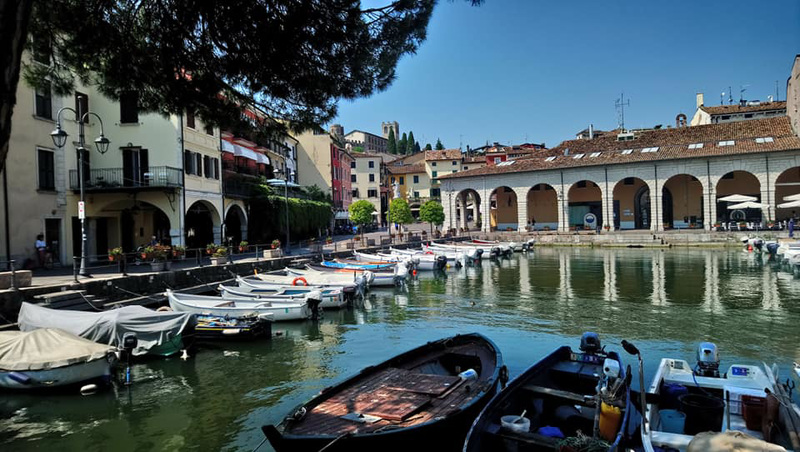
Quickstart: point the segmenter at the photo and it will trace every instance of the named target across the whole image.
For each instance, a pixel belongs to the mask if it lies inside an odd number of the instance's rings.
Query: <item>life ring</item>
[[[293,279],[292,284],[293,286],[297,286],[298,281],[301,281],[303,284],[303,286],[308,286],[308,284],[307,280],[303,277],[297,277]]]
[[[424,254],[428,255],[432,255],[435,253],[431,251],[425,251]]]
[[[171,307],[167,306],[162,306],[158,308],[155,310],[158,312],[169,312],[173,311]]]

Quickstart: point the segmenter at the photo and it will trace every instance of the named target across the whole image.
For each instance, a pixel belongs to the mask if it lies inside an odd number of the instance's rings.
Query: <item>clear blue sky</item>
[[[478,8],[460,0],[439,2],[428,27],[428,36],[416,55],[405,56],[398,65],[396,81],[385,91],[366,99],[340,102],[338,122],[348,131],[358,129],[380,134],[380,121],[398,120],[402,132],[412,130],[422,146],[440,137],[447,148],[480,146],[488,142],[544,142],[551,148],[591,124],[604,131],[616,127],[615,99],[623,92],[630,102],[625,114],[627,128],[674,124],[676,115],[682,111],[690,117],[695,109],[695,92],[705,92],[705,105],[719,105],[720,93],[733,87],[734,99],[738,101],[740,85],[748,85],[744,98],[764,100],[775,93],[777,80],[781,100],[785,100],[785,88],[795,54],[800,53],[800,0],[742,1],[578,1],[488,0]]]

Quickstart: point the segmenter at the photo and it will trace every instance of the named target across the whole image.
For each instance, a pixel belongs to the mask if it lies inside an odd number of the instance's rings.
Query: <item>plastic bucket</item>
[[[682,395],[688,393],[688,388],[683,385],[671,383],[664,383],[661,388],[661,400],[659,403],[659,407],[665,409],[677,409],[679,406],[678,398]]]
[[[698,433],[707,431],[720,432],[721,430],[724,412],[724,403],[721,399],[708,396],[701,394],[685,394],[680,396],[679,395],[680,409],[686,415],[684,429],[685,434],[694,435]]]
[[[761,431],[762,425],[763,414],[765,410],[765,399],[761,397],[746,395],[742,395],[742,414],[746,424],[746,428],[750,430]]]
[[[507,415],[501,417],[501,423],[502,427],[503,427],[516,432],[529,432],[530,426],[530,419],[516,415]]]
[[[661,424],[660,430],[664,432],[670,433],[683,434],[684,432],[686,414],[680,411],[671,409],[661,409],[659,413]]]

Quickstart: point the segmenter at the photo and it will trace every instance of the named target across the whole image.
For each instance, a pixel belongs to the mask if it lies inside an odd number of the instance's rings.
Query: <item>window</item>
[[[199,176],[203,176],[203,170],[202,166],[203,162],[203,157],[200,153],[195,153],[194,156],[195,161],[194,166],[195,174]]]
[[[190,175],[194,174],[194,158],[191,151],[187,150],[184,153],[184,169],[186,174]]]
[[[436,167],[437,165],[437,161],[436,163],[435,161],[431,163],[431,166]]]
[[[214,134],[214,129],[213,125],[209,125],[211,124],[205,126],[205,133],[211,136],[215,135]]]
[[[187,127],[194,129],[196,128],[195,120],[195,116],[193,112],[187,110],[186,115],[186,123]]]
[[[376,198],[378,197],[377,193],[377,189],[369,189],[368,192],[368,197],[371,198]]]
[[[454,166],[458,164],[458,162],[456,161],[452,161],[452,165]]]
[[[514,164],[515,162],[515,160],[509,160],[502,162],[496,165],[499,166],[509,166]]]
[[[432,178],[436,178],[438,173],[437,171],[432,171]]]
[[[357,182],[357,175],[355,174],[351,174],[351,182]]]
[[[728,120],[732,117],[729,115],[728,115],[721,116],[720,120]]]
[[[452,173],[457,173],[458,170],[452,170]]]
[[[699,149],[703,148],[703,143],[694,143],[688,145],[688,149],[692,150],[693,149]]]
[[[577,188],[585,188],[587,185],[587,181],[585,180],[584,180],[577,182],[576,185]]]
[[[211,159],[212,163],[213,175],[213,179],[218,180],[220,179],[219,164],[219,159],[217,158],[213,158]]]
[[[759,138],[756,138],[755,141],[757,143],[770,143],[774,142],[774,141],[773,137],[763,137]]]
[[[622,153],[620,154],[624,155],[628,155],[632,153],[633,151],[633,149],[626,149],[620,152]]]
[[[501,157],[494,157],[494,162],[495,164],[499,164],[501,161],[502,160]]]
[[[32,56],[34,61],[49,66],[51,61],[52,52],[52,48],[50,40],[46,38],[33,36],[32,39]]]
[[[54,152],[46,149],[37,149],[38,159],[38,190],[47,190],[51,191],[55,190],[55,179],[54,156]]]
[[[395,182],[395,177],[391,177],[391,179],[390,179],[392,184],[396,183]]]
[[[556,156],[550,156],[545,159],[545,161],[550,162],[554,161],[556,158]]]
[[[753,117],[753,114],[751,113],[747,113],[749,114],[745,114],[744,117],[748,119]]]
[[[626,185],[634,185],[635,181],[636,180],[632,177],[627,177],[629,178],[625,178],[623,184]]]
[[[718,146],[722,147],[723,146],[731,146],[735,144],[735,141],[733,140],[728,140],[726,141],[719,141]]]
[[[432,188],[430,191],[430,196],[433,197],[440,197],[440,188]]]
[[[420,196],[419,191],[413,191],[412,196],[414,198],[419,198]]]
[[[52,119],[52,103],[51,90],[49,86],[41,88],[37,88],[35,92],[35,115],[41,118]]]
[[[403,175],[402,177],[401,175],[399,178],[399,185],[403,185],[405,184],[404,179]]]
[[[76,112],[80,112],[81,115],[83,115],[89,111],[88,99],[87,95],[76,91],[75,96],[75,108]],[[88,118],[87,116],[85,124],[89,122]]]
[[[373,173],[369,174],[369,182],[375,182],[375,175],[376,174]]]
[[[649,148],[644,148],[640,151],[643,153],[653,153],[658,151],[659,147],[647,147]]]
[[[359,194],[358,189],[353,189],[351,193],[353,198],[358,198],[359,196]]]
[[[419,177],[418,175],[414,175],[413,178],[413,183],[418,184],[419,182]]]
[[[601,154],[601,152],[594,152],[590,154],[590,158],[595,158],[600,156]]]
[[[356,163],[355,161],[351,161],[350,163],[350,167],[351,169],[355,169],[356,167]]]
[[[583,158],[585,154],[581,153],[579,154],[577,154],[573,155],[573,159],[577,160]]]
[[[120,123],[128,124],[133,123],[138,123],[138,93],[134,91],[125,91],[120,97]]]
[[[375,162],[371,160],[368,163],[368,167],[370,168],[374,168],[374,164]]]

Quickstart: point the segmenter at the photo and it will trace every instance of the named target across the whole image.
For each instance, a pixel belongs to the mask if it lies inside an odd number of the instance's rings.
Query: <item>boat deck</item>
[[[486,384],[486,374],[491,375],[494,369],[494,362],[486,359],[482,351],[478,354],[485,366],[491,365],[491,369],[485,369],[477,381],[462,381],[458,376],[421,373],[417,371],[394,367],[386,368],[365,376],[313,407],[309,407],[305,416],[299,421],[288,423],[286,433],[294,435],[340,435],[346,433],[372,433],[389,429],[419,425],[439,417],[446,417],[478,394],[477,385]],[[447,350],[448,354],[458,352],[458,348]],[[475,353],[475,347],[468,347],[469,352]]]

